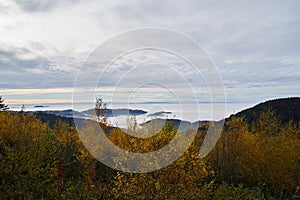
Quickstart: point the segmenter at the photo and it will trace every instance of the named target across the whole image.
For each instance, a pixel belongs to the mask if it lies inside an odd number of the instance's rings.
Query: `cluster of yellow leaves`
[[[6,112],[0,112],[0,176],[1,184],[0,189],[2,198],[19,198],[22,194],[26,193],[28,198],[34,198],[34,193],[39,193],[44,195],[49,195],[54,192],[56,184],[56,176],[57,172],[56,163],[57,148],[54,146],[55,144],[54,138],[49,127],[43,124],[32,115],[25,116],[25,114],[17,115],[10,114]],[[47,192],[44,188],[48,188]]]
[[[222,135],[214,149],[211,153],[209,157],[210,164],[217,173],[217,177],[223,180],[233,183],[241,182],[250,185],[265,185],[277,191],[275,195],[279,196],[285,191],[294,191],[300,184],[300,149],[299,130],[296,125],[291,122],[285,126],[281,125],[272,112],[268,112],[261,115],[249,128],[242,118],[234,118],[227,122]]]
[[[225,195],[229,198],[235,196],[240,199],[254,199],[262,197],[264,187],[268,187],[275,191],[272,195],[279,198],[284,192],[295,191],[300,184],[300,124],[289,123],[285,125],[281,124],[272,113],[264,113],[249,127],[242,118],[233,118],[225,123],[224,130],[215,147],[206,159],[199,158],[199,150],[208,126],[199,130],[194,141],[185,153],[170,165],[157,171],[139,174],[118,172],[103,166],[93,156],[106,159],[103,151],[106,147],[96,133],[95,122],[88,122],[85,130],[78,135],[74,127],[58,122],[54,128],[42,123],[34,115],[14,114],[0,111],[0,197],[4,199],[109,199],[113,198],[124,199],[218,199]],[[108,138],[112,143],[129,152],[137,152],[142,153],[155,151],[170,143],[177,133],[177,128],[167,124],[157,133],[158,128],[154,126],[147,131],[153,136],[146,138],[138,138],[133,134],[142,134],[134,120],[127,130],[133,135],[128,135],[121,129],[102,126],[105,131],[109,130]],[[224,181],[235,184],[242,183],[248,186],[257,186],[258,190],[246,189],[242,186],[223,184],[218,187],[217,181]],[[108,158],[116,163],[122,162],[112,155]],[[184,146],[184,141],[179,140],[177,145]],[[177,149],[170,149],[170,156]],[[92,156],[89,151],[99,153]]]
[[[114,179],[114,188],[112,192],[115,197],[123,199],[179,199],[177,198],[193,199],[198,195],[205,178],[211,176],[211,174],[203,160],[199,156],[199,148],[196,144],[200,142],[200,136],[183,155],[172,164],[160,170],[152,172],[139,174],[118,172]],[[124,133],[114,132],[109,137],[112,142],[129,151],[140,152],[147,152],[157,150],[163,147],[171,141],[177,132],[177,129],[169,124],[166,124],[157,134],[149,138],[143,139],[129,136]],[[151,132],[156,130],[147,130]]]
[[[44,124],[32,114],[27,115],[23,112],[19,113],[0,112],[0,199],[80,199],[89,197],[91,195],[101,195],[98,190],[94,191],[95,183],[100,187],[102,186],[95,181],[96,173],[96,161],[83,146],[74,127],[73,127],[59,121],[54,128],[50,128],[47,124]]]
[[[199,158],[199,148],[206,130],[199,131],[195,140],[187,152],[171,165],[158,171],[144,174],[118,173],[114,178],[115,189],[111,192],[119,198],[128,199],[136,198],[139,199],[162,199],[166,198],[171,199],[181,198],[188,199],[193,199],[198,197],[210,190],[203,190],[209,181],[224,181],[235,184],[242,183],[252,187],[258,187],[257,192],[252,193],[255,196],[264,196],[266,188],[270,189],[273,196],[277,198],[282,197],[284,192],[292,195],[300,184],[300,153],[299,130],[298,125],[291,122],[286,125],[282,125],[276,118],[272,112],[262,114],[250,127],[242,118],[233,118],[225,123],[224,129],[218,142],[208,157],[203,160]],[[153,145],[153,137],[149,140],[143,140],[143,145],[135,145],[136,140],[119,133],[110,135],[110,139],[122,148],[133,151],[146,152],[153,149],[153,147],[162,147]],[[161,145],[167,144],[172,138],[176,131],[167,130],[166,132],[160,132],[160,134],[170,136],[167,138],[159,137]],[[242,187],[233,188],[230,189],[239,191]]]

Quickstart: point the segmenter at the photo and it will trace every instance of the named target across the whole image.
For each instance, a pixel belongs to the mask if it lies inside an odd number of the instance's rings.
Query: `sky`
[[[0,93],[8,103],[31,103],[68,102],[72,101],[74,83],[90,54],[103,43],[119,33],[143,27],[157,27],[177,31],[191,38],[203,47],[214,63],[223,81],[226,95],[226,101],[256,103],[270,99],[295,96],[300,96],[300,1],[296,0],[282,1],[201,1],[197,0],[179,1],[167,1],[114,0],[110,1],[88,0],[0,0]],[[149,60],[155,61],[156,66],[146,66],[144,72],[147,76],[143,76],[138,70],[131,72],[129,78],[123,80],[123,85],[117,88],[119,102],[124,98],[130,96],[128,90],[138,81],[149,78],[156,79],[160,73],[166,73],[159,65],[168,65],[181,63],[171,56],[160,53],[139,52],[118,60],[116,67],[118,72],[128,72],[128,67],[134,63]],[[168,101],[173,98],[167,87],[144,87],[135,100],[139,102],[154,101]],[[105,98],[110,98],[111,91],[116,88],[115,84],[108,81],[105,86],[97,88],[97,92]],[[176,92],[185,91],[184,85],[178,84],[178,77],[171,75],[167,77],[172,77],[168,82]],[[193,80],[193,73],[185,72],[186,67],[183,63],[178,70],[189,80]],[[204,88],[203,96],[198,97],[205,102],[208,98]],[[116,73],[113,69],[106,77],[111,78]],[[95,93],[94,89],[87,89],[86,92]],[[203,81],[199,80],[200,88]]]

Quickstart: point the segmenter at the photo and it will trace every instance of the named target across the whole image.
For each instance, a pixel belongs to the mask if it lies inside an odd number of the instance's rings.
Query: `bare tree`
[[[26,105],[22,104],[21,111],[19,112],[24,113],[25,111],[25,106]]]
[[[108,124],[108,119],[106,114],[107,108],[107,104],[102,101],[104,100],[100,97],[96,97],[95,110],[96,115],[97,119],[97,121],[103,124]]]

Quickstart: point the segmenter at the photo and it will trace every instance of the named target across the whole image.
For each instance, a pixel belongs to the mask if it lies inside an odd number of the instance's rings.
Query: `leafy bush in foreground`
[[[242,118],[233,118],[226,122],[222,135],[214,149],[206,159],[199,158],[198,153],[206,129],[199,130],[194,141],[186,153],[171,165],[157,171],[143,174],[138,174],[118,172],[103,165],[92,157],[82,144],[74,127],[58,121],[53,129],[39,120],[34,115],[14,114],[0,111],[0,199],[143,199],[279,199],[297,199],[300,195],[296,191],[300,184],[300,154],[299,125],[291,122],[287,124],[280,124],[272,113],[263,113],[249,128]],[[142,140],[122,134],[120,129],[114,129],[108,137],[112,142],[129,151],[143,152],[152,151],[165,145],[173,138],[176,133],[177,129],[168,125],[157,135],[147,140]],[[101,148],[95,144],[94,148]]]

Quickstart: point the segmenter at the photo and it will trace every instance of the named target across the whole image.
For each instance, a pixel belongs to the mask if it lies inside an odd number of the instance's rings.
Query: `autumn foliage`
[[[208,156],[202,159],[198,156],[208,125],[199,129],[194,141],[187,151],[171,165],[157,171],[146,173],[126,173],[114,170],[105,166],[98,161],[86,150],[78,136],[75,128],[59,121],[52,129],[33,115],[11,113],[6,111],[0,113],[0,199],[270,199],[299,198],[300,174],[300,131],[298,122],[281,123],[271,111],[265,112],[251,124],[247,124],[242,118],[232,118],[226,121],[223,132],[217,144]],[[107,138],[120,147],[129,151],[142,152],[154,151],[169,143],[177,132],[177,128],[167,124],[156,136],[143,140],[125,134],[119,129],[113,129]],[[138,127],[134,126],[129,129],[135,129]]]

